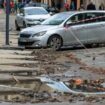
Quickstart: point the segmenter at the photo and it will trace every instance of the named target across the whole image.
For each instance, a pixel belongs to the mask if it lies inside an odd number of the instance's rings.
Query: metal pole
[[[5,44],[8,45],[9,45],[9,20],[10,8],[10,0],[6,0],[6,40]]]

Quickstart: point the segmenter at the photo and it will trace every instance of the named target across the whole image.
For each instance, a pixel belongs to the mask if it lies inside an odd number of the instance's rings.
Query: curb
[[[26,48],[15,46],[3,45],[4,46],[0,46],[0,49],[7,50],[24,50]]]

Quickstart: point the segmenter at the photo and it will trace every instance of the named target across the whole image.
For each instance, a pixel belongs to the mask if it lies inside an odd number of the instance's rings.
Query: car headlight
[[[47,32],[45,31],[37,33],[33,35],[32,36],[32,37],[36,36],[39,37],[37,36],[42,36]]]

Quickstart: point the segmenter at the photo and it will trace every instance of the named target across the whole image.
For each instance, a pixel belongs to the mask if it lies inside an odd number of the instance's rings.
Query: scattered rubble
[[[9,82],[11,86],[20,87],[26,87],[31,88],[32,91],[30,91],[26,92],[22,91],[18,94],[12,95],[10,91],[9,95],[8,95],[0,97],[0,99],[3,99],[4,101],[19,102],[28,102],[32,103],[49,102],[68,102],[73,103],[79,101],[84,101],[94,103],[99,102],[99,103],[103,102],[104,104],[105,96],[105,88],[103,84],[105,83],[105,77],[103,80],[102,78],[95,80],[87,79],[83,79],[81,76],[73,75],[72,74],[67,76],[64,74],[68,71],[71,71],[73,65],[78,64],[79,66],[78,70],[83,70],[92,71],[96,73],[103,74],[104,74],[105,70],[102,68],[89,67],[88,65],[83,62],[82,61],[81,59],[77,58],[75,54],[70,52],[56,52],[49,50],[51,49],[46,50],[42,49],[37,49],[39,50],[35,50],[28,54],[25,55],[31,56],[31,58],[27,58],[27,57],[20,59],[23,60],[30,60],[35,61],[35,63],[31,63],[11,64],[14,66],[26,67],[35,68],[32,70],[38,69],[34,72],[37,72],[36,75],[18,75],[19,74],[15,72],[18,72],[24,74],[24,72],[27,72],[27,70],[16,71],[12,71],[12,70],[6,72],[6,71],[0,71],[2,74],[11,74],[13,78],[9,79],[5,79],[5,86],[7,82]],[[20,54],[15,52],[16,56]],[[36,84],[35,79],[39,79],[38,80]],[[0,81],[1,84],[3,84],[3,81]],[[74,68],[74,72],[76,71]],[[33,72],[35,71],[29,70]],[[24,55],[26,54],[21,54]],[[27,79],[27,84],[26,82]],[[24,83],[25,81],[25,85]],[[30,83],[30,87],[29,86]]]
[[[70,53],[65,56],[69,59],[71,59],[69,60],[73,63],[79,64],[80,66],[80,68],[78,69],[86,70],[99,74],[105,74],[105,68],[99,67],[101,68],[97,68],[93,66],[93,67],[88,66],[85,62],[82,62],[82,60],[77,58],[74,54]],[[93,57],[93,60],[95,60],[95,57]]]

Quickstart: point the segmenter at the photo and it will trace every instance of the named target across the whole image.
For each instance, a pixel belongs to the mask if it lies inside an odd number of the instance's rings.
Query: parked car
[[[73,12],[65,12],[57,14],[44,21],[41,25],[39,25],[29,28],[23,29],[20,33],[19,39],[18,40],[18,44],[19,46],[28,47],[48,47],[48,46],[54,49],[54,50],[58,50],[64,46],[77,46],[81,44],[81,43],[85,44],[100,43],[105,43],[105,11],[79,11],[75,12],[77,11]]]
[[[52,7],[47,4],[43,3],[31,2],[33,3],[29,3],[24,6],[27,7],[41,7],[45,8],[48,12],[52,12],[54,14],[59,12],[57,8],[56,7]]]
[[[16,31],[17,30],[21,30],[19,29],[23,27],[24,28],[30,26],[37,25],[35,24],[40,24],[40,22],[42,22],[51,16],[50,15],[43,7],[27,7],[20,9],[19,15],[18,13],[15,20]]]

